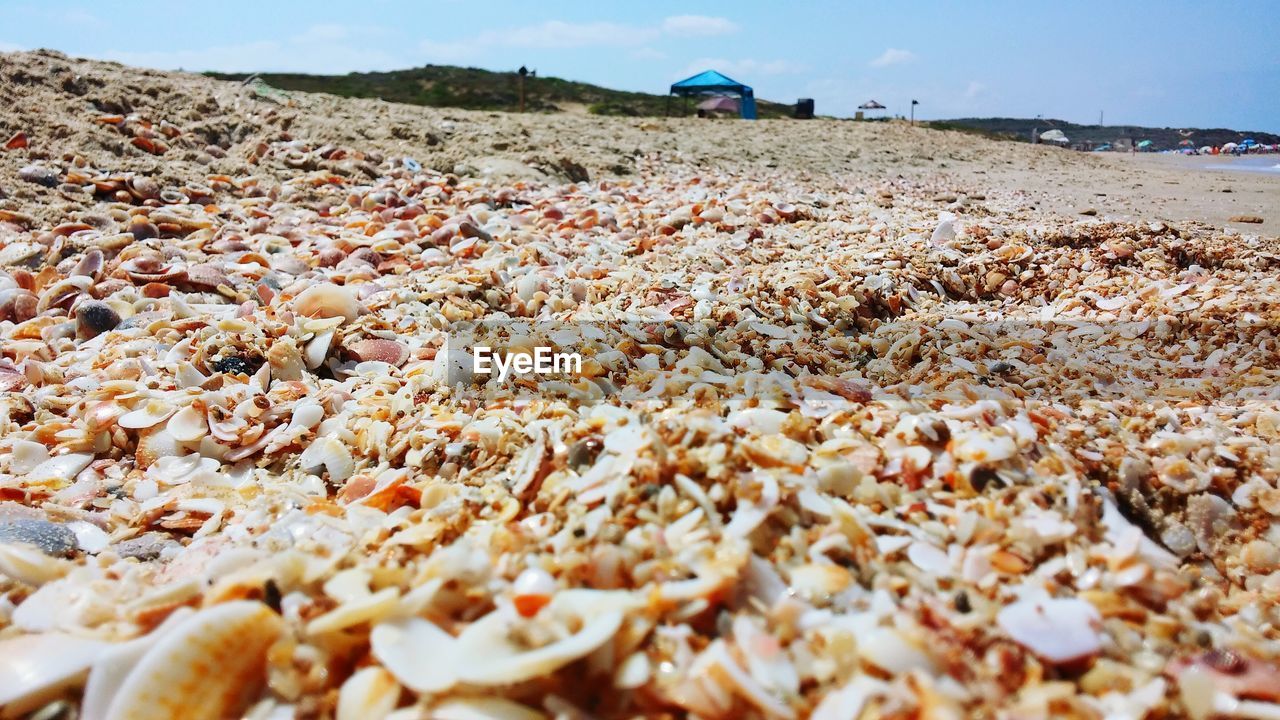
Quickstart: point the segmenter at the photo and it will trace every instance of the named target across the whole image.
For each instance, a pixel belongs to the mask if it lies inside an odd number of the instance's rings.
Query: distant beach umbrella
[[[1250,146],[1259,144],[1252,138],[1246,138],[1239,143],[1239,145],[1246,146]]]
[[[1203,154],[1208,154],[1212,152],[1213,148],[1210,146],[1204,146],[1199,148],[1199,152]]]
[[[1144,140],[1137,143],[1137,147],[1141,148],[1145,148],[1153,146],[1153,141],[1149,140]]]
[[[724,96],[714,96],[697,104],[697,108],[708,111],[720,111],[737,112],[739,108],[738,101],[732,97]]]
[[[1227,142],[1221,146],[1221,150],[1227,152],[1234,150],[1238,147],[1236,143]]]
[[[886,109],[886,107],[873,99],[857,107],[861,110],[877,110]]]
[[[1193,141],[1189,139],[1185,139],[1180,141],[1179,146],[1194,147]]]
[[[1039,136],[1042,141],[1049,142],[1062,143],[1064,144],[1070,142],[1061,129],[1052,129],[1042,133]]]

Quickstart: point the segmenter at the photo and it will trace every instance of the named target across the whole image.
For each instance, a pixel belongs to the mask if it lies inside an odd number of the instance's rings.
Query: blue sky
[[[636,2],[516,2],[352,0],[171,2],[47,2],[0,0],[0,50],[50,47],[71,54],[160,68],[334,72],[402,68],[427,63],[467,65],[505,71],[525,64],[541,73],[624,89],[660,92],[675,80],[712,67],[755,87],[757,96],[791,103],[798,97],[815,97],[819,112],[846,116],[871,97],[905,115],[911,98],[919,99],[918,117],[1042,116],[1094,123],[1103,110],[1106,123],[1280,131],[1280,3],[1272,0],[1191,2],[1185,0],[1081,1],[1000,0],[867,2],[838,1]]]

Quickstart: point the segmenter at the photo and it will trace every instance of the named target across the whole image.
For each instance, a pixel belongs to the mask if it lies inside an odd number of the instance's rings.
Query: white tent
[[[1042,133],[1039,136],[1042,141],[1065,144],[1069,142],[1067,136],[1059,129],[1052,129]]]

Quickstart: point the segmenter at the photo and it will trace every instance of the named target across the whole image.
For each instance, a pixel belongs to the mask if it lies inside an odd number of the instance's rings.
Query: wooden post
[[[913,99],[911,102],[911,120],[910,122],[911,126],[914,126],[914,107],[918,104],[918,100]]]
[[[525,81],[528,71],[526,67],[522,65],[518,71],[519,79],[519,112],[523,113],[525,110]]]

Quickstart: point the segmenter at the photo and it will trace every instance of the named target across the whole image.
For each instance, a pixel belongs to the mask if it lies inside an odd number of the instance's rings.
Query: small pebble
[[[38,165],[28,165],[19,170],[18,177],[22,180],[52,188],[58,186],[58,173],[51,169]]]
[[[46,555],[55,556],[68,556],[75,552],[78,546],[77,539],[73,531],[61,524],[45,520],[22,518],[0,518],[0,543],[23,543],[33,545]]]
[[[174,540],[161,533],[145,533],[143,535],[116,543],[113,548],[118,555],[123,558],[132,558],[142,561],[147,561],[156,559],[166,547],[177,544]]]
[[[91,301],[80,304],[76,309],[76,336],[82,340],[90,339],[115,328],[120,324],[121,318],[116,311],[104,302],[98,301]]]

